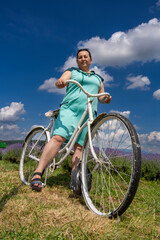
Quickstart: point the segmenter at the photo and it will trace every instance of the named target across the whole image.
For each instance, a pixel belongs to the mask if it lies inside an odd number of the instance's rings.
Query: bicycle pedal
[[[81,181],[81,163],[79,163],[77,167],[71,172],[71,179],[69,184],[69,188],[73,191],[73,193],[77,195],[81,195],[82,194],[81,187],[82,182]],[[92,184],[92,175],[89,169],[87,167],[87,179],[88,191],[90,191]]]

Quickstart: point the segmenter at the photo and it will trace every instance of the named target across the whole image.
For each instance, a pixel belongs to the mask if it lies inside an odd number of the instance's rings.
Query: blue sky
[[[55,89],[55,82],[67,67],[75,66],[75,55],[78,48],[82,47],[86,47],[91,50],[93,58],[92,68],[105,78],[105,90],[112,95],[112,103],[108,105],[99,104],[99,112],[119,112],[126,116],[134,125],[139,135],[143,151],[155,153],[160,153],[160,37],[160,0],[122,1],[117,0],[101,1],[65,1],[37,0],[27,1],[21,0],[9,1],[0,1],[0,139],[23,139],[27,132],[35,125],[45,125],[49,122],[44,116],[45,112],[51,109],[57,109],[64,96],[64,91]]]

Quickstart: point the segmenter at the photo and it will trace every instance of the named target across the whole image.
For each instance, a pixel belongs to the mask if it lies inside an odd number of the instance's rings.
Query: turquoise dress
[[[68,141],[70,138],[75,129],[85,110],[87,105],[87,97],[78,86],[72,83],[69,83],[67,87],[66,94],[61,104],[60,111],[57,119],[56,120],[53,131],[53,135],[59,135],[63,137]],[[89,75],[86,73],[77,68],[69,68],[71,69],[67,69],[67,71],[71,71],[71,79],[75,80],[81,84],[84,89],[88,92],[92,94],[97,94],[99,91],[101,83],[103,80],[101,77],[94,72],[91,72]],[[76,142],[82,146],[84,142],[86,133],[87,133],[87,126],[81,133],[77,139]],[[97,108],[98,100],[96,97],[95,100],[92,102],[93,116],[95,119],[97,112]],[[86,116],[86,120],[87,118],[89,116]]]

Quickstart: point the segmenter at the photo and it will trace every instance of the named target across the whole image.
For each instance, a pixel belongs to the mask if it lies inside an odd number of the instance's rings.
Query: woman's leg
[[[36,170],[35,171],[35,172],[39,172],[42,173],[45,168],[53,158],[54,158],[58,151],[61,145],[66,139],[58,135],[54,135],[51,139],[46,145],[41,156],[40,161]],[[40,176],[38,175],[34,175],[34,178],[33,176],[32,180],[36,178],[40,178]],[[35,186],[39,184],[34,184]]]
[[[79,162],[81,158],[82,150],[82,146],[77,143],[75,143],[74,150],[74,154],[72,158],[72,171],[75,169]]]
[[[77,165],[78,165],[81,158],[82,152],[82,146],[77,143],[76,143],[74,147],[74,154],[72,158],[72,166],[71,179],[69,185],[70,189],[76,194],[79,195],[81,195],[81,182],[78,181],[79,176],[78,173],[79,169],[77,168],[76,170]]]

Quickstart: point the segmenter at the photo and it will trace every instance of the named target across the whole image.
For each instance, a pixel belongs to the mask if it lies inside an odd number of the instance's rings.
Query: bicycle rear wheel
[[[44,147],[49,140],[49,139],[43,127],[38,127],[34,129],[28,134],[28,135],[25,140],[21,156],[20,163],[19,174],[20,172],[20,178],[23,183],[27,185],[30,185],[32,176],[39,162],[41,155],[43,151]]]
[[[94,150],[98,159],[97,163],[91,153],[88,136],[84,144],[84,148],[82,156],[82,191],[85,202],[89,209],[100,216],[117,217],[124,213],[131,203],[135,195],[139,183],[141,168],[141,150],[137,134],[133,126],[129,120],[119,114],[114,113],[112,114],[100,114],[94,122],[91,128],[92,142]],[[92,175],[92,182],[91,189],[88,189],[87,178],[86,169],[88,168]]]

